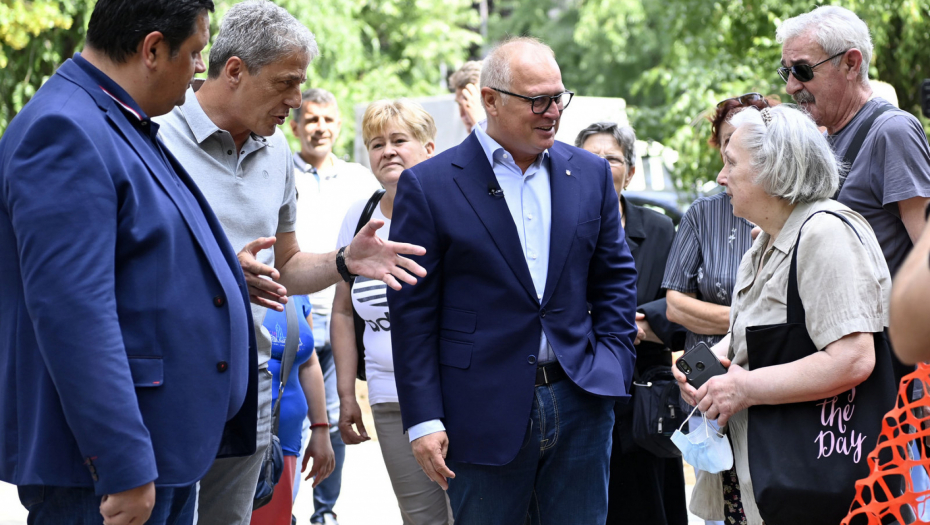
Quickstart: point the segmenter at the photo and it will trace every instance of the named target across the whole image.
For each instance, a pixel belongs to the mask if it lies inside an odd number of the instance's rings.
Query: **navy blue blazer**
[[[620,225],[617,200],[607,162],[587,152],[558,142],[550,149],[551,221],[549,268],[543,299],[538,300],[513,219],[503,198],[489,195],[489,185],[497,186],[494,172],[474,133],[460,145],[403,172],[399,181],[390,234],[392,240],[425,246],[426,255],[414,258],[429,272],[415,287],[405,286],[399,293],[388,289],[395,374],[404,428],[433,419],[442,419],[450,439],[448,459],[480,464],[503,465],[514,459],[524,438],[532,405],[541,330],[545,330],[550,345],[570,379],[585,391],[598,396],[627,397],[635,356],[636,271]]]
[[[256,352],[246,286],[237,258],[221,226],[195,184],[172,156],[162,158],[117,104],[81,66],[69,59],[13,120],[0,142],[0,430],[0,480],[20,485],[93,486],[97,494],[115,493],[153,481],[159,486],[187,486],[201,479],[217,456],[251,454],[256,446],[257,388]],[[175,165],[175,179],[165,162]]]

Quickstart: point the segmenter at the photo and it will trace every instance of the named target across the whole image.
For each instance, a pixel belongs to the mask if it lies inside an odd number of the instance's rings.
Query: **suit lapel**
[[[549,263],[545,291],[541,305],[545,305],[551,296],[557,284],[572,244],[578,221],[578,208],[580,200],[579,191],[579,184],[577,177],[580,173],[572,172],[569,162],[573,154],[566,148],[560,147],[557,141],[554,146],[549,149],[550,156],[551,219]]]
[[[523,287],[535,301],[537,297],[532,279],[524,255],[521,250],[521,245],[514,221],[503,197],[497,197],[489,195],[489,188],[498,186],[493,170],[475,135],[471,134],[459,149],[458,154],[452,164],[458,169],[453,178],[483,224],[497,247]]]

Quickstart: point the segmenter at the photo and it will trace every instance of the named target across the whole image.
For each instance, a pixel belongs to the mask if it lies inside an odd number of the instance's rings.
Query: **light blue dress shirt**
[[[542,298],[547,281],[550,246],[551,212],[551,193],[549,175],[549,153],[546,149],[524,173],[513,159],[512,155],[485,132],[487,122],[483,121],[474,127],[474,132],[491,165],[517,230],[523,252],[539,302]],[[429,434],[446,430],[439,419],[424,422],[407,429],[410,441]],[[537,361],[540,365],[555,361],[555,357],[544,331],[541,331],[539,356]]]

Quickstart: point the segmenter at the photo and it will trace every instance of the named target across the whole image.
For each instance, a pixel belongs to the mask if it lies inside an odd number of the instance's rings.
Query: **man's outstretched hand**
[[[264,249],[270,249],[276,241],[276,237],[263,237],[250,242],[239,252],[237,256],[243,271],[248,287],[250,302],[257,305],[266,307],[281,312],[285,308],[281,306],[287,302],[287,295],[285,287],[276,282],[280,277],[278,270],[273,267],[260,263],[256,258],[256,254]]]
[[[386,241],[376,235],[376,231],[384,225],[384,221],[372,219],[358,233],[347,248],[344,254],[347,268],[350,273],[363,276],[375,280],[382,281],[395,290],[401,290],[400,281],[412,285],[417,283],[416,275],[423,278],[426,274],[426,270],[416,263],[400,254],[421,255],[426,253],[425,249],[416,245]]]

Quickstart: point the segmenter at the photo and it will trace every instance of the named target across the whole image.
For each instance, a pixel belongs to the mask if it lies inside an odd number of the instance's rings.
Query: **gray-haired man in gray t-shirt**
[[[399,253],[423,253],[421,248],[381,241],[374,233],[381,224],[366,226],[348,247],[325,254],[301,253],[295,232],[296,208],[292,158],[286,140],[277,126],[283,124],[290,110],[301,105],[300,87],[306,80],[306,69],[318,50],[312,33],[285,10],[266,0],[252,0],[234,5],[225,16],[210,53],[208,79],[195,91],[189,89],[186,103],[161,119],[160,135],[206,196],[238,254],[252,300],[259,355],[259,407],[257,451],[250,457],[217,459],[201,481],[198,499],[198,524],[203,525],[248,525],[263,455],[271,440],[271,375],[266,369],[271,350],[270,334],[261,327],[267,307],[281,311],[287,295],[314,293],[356,273],[399,288],[398,281],[415,282],[413,274],[424,275],[423,269]],[[314,457],[314,471],[321,480],[332,470],[333,457],[327,429],[320,428],[321,438],[312,438],[305,457]],[[325,427],[325,408],[319,424]],[[320,459],[326,467],[316,465]]]
[[[781,76],[787,83],[786,90],[800,106],[809,112],[818,125],[825,127],[838,157],[843,158],[847,153],[857,133],[873,114],[889,103],[882,98],[874,98],[868,79],[868,69],[873,50],[868,26],[852,12],[837,6],[825,6],[784,21],[777,31],[777,40],[783,44]],[[895,108],[885,112],[875,119],[849,171],[838,197],[839,201],[863,215],[875,231],[890,271],[894,275],[923,229],[925,208],[930,198],[930,148],[920,123],[913,115]]]

